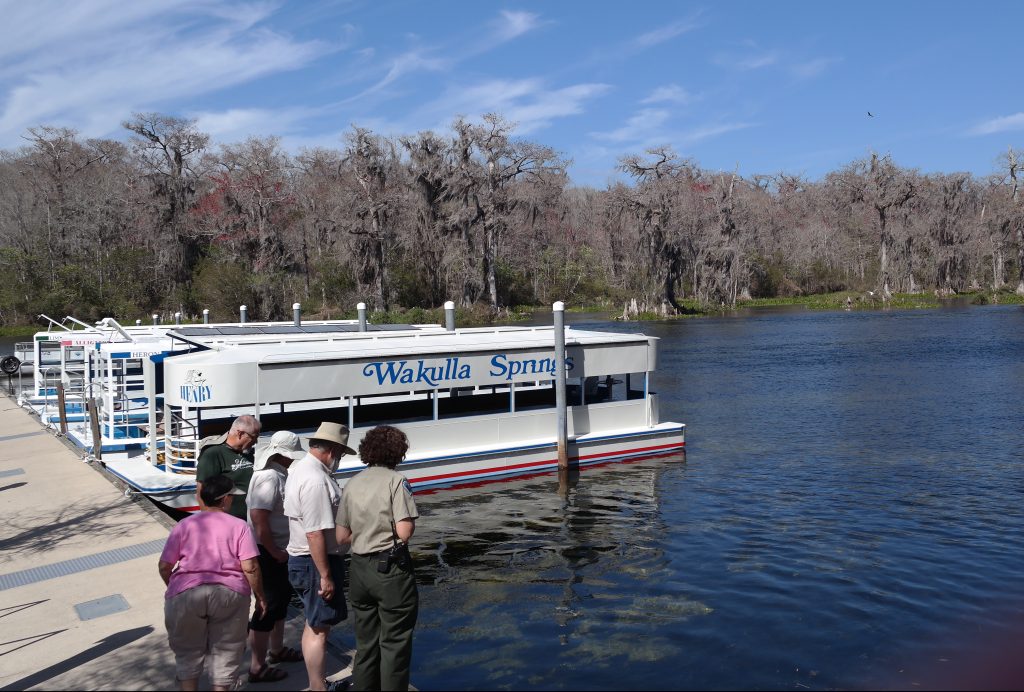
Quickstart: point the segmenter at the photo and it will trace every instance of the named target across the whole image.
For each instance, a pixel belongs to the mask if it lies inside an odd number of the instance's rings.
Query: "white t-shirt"
[[[271,511],[269,518],[271,533],[275,547],[282,549],[289,544],[289,519],[284,513],[284,499],[287,471],[278,463],[271,461],[263,469],[254,472],[249,484],[247,502],[249,510],[258,509]],[[260,542],[250,514],[247,519],[254,536]]]

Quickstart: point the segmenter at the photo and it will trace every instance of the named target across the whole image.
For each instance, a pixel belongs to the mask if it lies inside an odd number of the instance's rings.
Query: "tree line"
[[[734,306],[743,299],[852,290],[949,295],[978,289],[1024,292],[1024,208],[1019,197],[1020,152],[1008,148],[989,177],[979,178],[967,173],[923,174],[875,153],[815,180],[787,174],[741,176],[734,172],[708,170],[664,146],[620,159],[625,180],[600,189],[570,185],[567,160],[550,147],[514,136],[514,125],[495,113],[475,123],[456,118],[448,132],[385,137],[354,125],[340,147],[286,152],[274,136],[215,146],[193,121],[147,112],[125,122],[128,140],[84,139],[68,127],[30,127],[23,146],[0,154],[0,324],[26,324],[42,313],[90,318],[211,311],[216,319],[230,320],[242,303],[254,319],[288,319],[292,302],[301,302],[307,314],[336,315],[362,300],[376,310],[438,306],[446,300],[487,309],[552,303],[618,306],[633,300],[641,309],[680,312],[699,306]]]

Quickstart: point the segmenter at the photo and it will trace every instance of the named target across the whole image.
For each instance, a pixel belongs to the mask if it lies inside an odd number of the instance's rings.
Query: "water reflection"
[[[560,480],[556,474],[471,489],[442,491],[416,497],[421,513],[416,539],[423,603],[417,643],[429,649],[430,668],[417,678],[418,686],[471,687],[484,681],[487,687],[558,686],[558,669],[567,666],[599,673],[622,656],[633,662],[664,660],[678,654],[680,645],[667,636],[651,636],[651,628],[706,615],[709,607],[675,592],[661,592],[656,588],[637,590],[638,585],[672,581],[673,570],[665,551],[666,527],[658,504],[663,475],[672,472],[679,483],[685,470],[685,455],[591,468]],[[565,686],[573,687],[574,675],[564,679]]]

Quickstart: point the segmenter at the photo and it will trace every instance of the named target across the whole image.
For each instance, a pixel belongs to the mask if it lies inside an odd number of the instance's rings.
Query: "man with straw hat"
[[[333,476],[343,455],[356,453],[348,444],[349,431],[346,425],[324,421],[310,439],[308,453],[290,466],[285,487],[284,512],[289,521],[288,564],[289,580],[303,602],[306,622],[302,637],[302,652],[308,673],[310,690],[326,690],[324,663],[326,641],[331,627],[347,618],[347,609],[342,587],[344,568],[341,548],[336,537],[336,517],[341,499],[341,490]]]
[[[268,445],[256,454],[253,474],[248,489],[249,524],[256,539],[260,553],[258,557],[268,606],[264,614],[254,614],[249,623],[251,658],[248,678],[250,683],[273,682],[288,676],[285,671],[269,664],[302,661],[302,653],[283,644],[284,624],[290,599],[294,592],[289,582],[287,545],[289,541],[289,521],[284,512],[284,493],[288,469],[294,461],[303,458],[306,454],[302,448],[298,436],[287,430],[274,432]]]

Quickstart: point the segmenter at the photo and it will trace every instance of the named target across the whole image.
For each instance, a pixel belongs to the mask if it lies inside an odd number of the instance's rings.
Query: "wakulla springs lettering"
[[[433,387],[445,382],[453,382],[469,380],[473,377],[471,364],[465,362],[459,357],[450,357],[440,361],[419,360],[413,361],[379,361],[366,364],[362,371],[364,376],[374,378],[379,385],[388,384],[416,384],[420,383]],[[555,358],[529,358],[515,359],[502,354],[491,357],[488,375],[510,381],[515,377],[522,375],[544,375],[555,377]],[[570,372],[574,368],[573,358],[566,358],[566,370]]]

